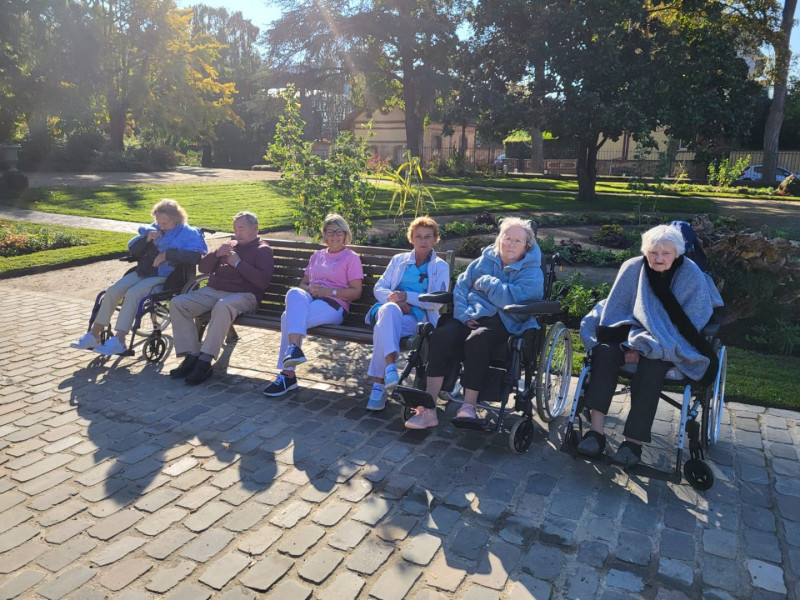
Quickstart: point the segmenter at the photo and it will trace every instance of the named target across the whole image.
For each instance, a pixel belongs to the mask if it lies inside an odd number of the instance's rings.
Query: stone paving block
[[[297,486],[283,482],[277,482],[268,489],[258,493],[253,498],[255,501],[273,506],[281,504],[293,494],[298,488]]]
[[[238,552],[232,552],[225,555],[211,564],[201,576],[199,581],[217,590],[220,590],[250,564],[250,558]]]
[[[578,524],[577,521],[572,520],[561,517],[548,515],[542,523],[539,536],[541,540],[552,544],[556,544],[564,546],[572,546],[575,541],[575,536]]]
[[[34,514],[23,508],[19,507],[0,513],[0,534],[26,522],[33,518]]]
[[[347,568],[365,575],[370,575],[377,571],[386,561],[393,552],[393,548],[385,543],[371,539],[369,539],[360,546],[350,557],[346,564]]]
[[[787,591],[784,580],[784,571],[780,566],[755,559],[747,560],[747,568],[754,586],[761,589],[783,595],[787,594]]]
[[[97,542],[87,536],[81,536],[70,540],[59,547],[53,549],[37,559],[36,563],[49,571],[56,573],[79,559],[85,554],[91,551],[97,546]]]
[[[356,600],[365,584],[364,580],[356,574],[348,572],[342,572],[327,587],[317,592],[320,600]]]
[[[251,556],[263,554],[272,544],[280,538],[283,533],[281,529],[270,525],[266,525],[261,527],[258,531],[252,533],[238,543],[238,549]]]
[[[315,512],[314,516],[312,518],[314,522],[327,527],[331,527],[339,523],[350,510],[350,505],[334,501],[327,503],[325,507]]]
[[[388,501],[383,498],[372,497],[364,501],[353,516],[354,519],[365,523],[372,526],[376,525],[389,511],[391,506]]]
[[[194,470],[188,472],[172,481],[171,486],[184,492],[192,489],[201,484],[213,476],[209,473],[201,470]]]
[[[4,512],[20,504],[29,498],[27,496],[17,491],[8,491],[0,495],[0,513]]]
[[[769,532],[761,531],[748,527],[744,529],[744,552],[747,557],[775,563],[780,563],[782,559],[782,554],[777,537]]]
[[[100,584],[115,592],[121,590],[147,572],[154,566],[151,561],[143,558],[129,558],[124,560],[112,568],[104,570],[98,580]]]
[[[438,506],[428,515],[424,523],[424,527],[430,531],[445,536],[449,534],[461,517],[461,512],[442,506]]]
[[[18,488],[22,492],[28,495],[33,496],[50,489],[72,478],[70,473],[65,469],[57,469],[35,479]]]
[[[54,454],[62,452],[82,442],[83,438],[79,436],[70,436],[48,445],[41,449],[46,454]]]
[[[548,599],[552,597],[552,586],[550,583],[522,574],[519,578],[513,585],[509,596],[509,600],[537,600]]]
[[[343,560],[343,555],[327,548],[322,548],[303,563],[298,569],[298,576],[317,585],[323,583]]]
[[[135,510],[124,510],[110,517],[105,518],[89,529],[87,533],[93,537],[105,541],[128,529],[142,519],[143,515]]]
[[[328,540],[328,544],[333,547],[342,550],[347,551],[356,547],[370,531],[368,527],[360,523],[352,521],[348,521],[338,528]]]
[[[220,502],[211,502],[205,505],[191,516],[184,520],[184,524],[187,528],[196,533],[204,531],[213,525],[222,518],[230,513],[233,509],[230,505]]]
[[[235,589],[229,590],[218,596],[219,600],[256,600],[257,596],[256,593],[242,588]]]
[[[12,551],[0,556],[0,574],[6,575],[14,572],[20,569],[47,551],[47,547],[41,544],[36,541],[32,541],[19,547]]]
[[[51,455],[28,467],[23,468],[18,471],[11,474],[11,479],[24,483],[46,474],[68,464],[74,460],[73,456],[62,453]]]
[[[220,490],[218,488],[208,485],[206,485],[192,490],[180,499],[176,501],[176,505],[190,510],[195,511],[220,494]]]
[[[148,536],[156,536],[184,518],[189,512],[188,510],[176,507],[169,507],[154,513],[136,525],[136,530]]]
[[[312,588],[305,586],[293,580],[284,580],[270,593],[265,598],[276,600],[308,600],[311,596],[313,591]]]
[[[413,536],[409,544],[404,547],[401,554],[402,558],[407,561],[421,566],[425,566],[429,564],[441,546],[442,542],[439,537],[426,533],[422,533]]]
[[[660,558],[658,565],[658,574],[659,578],[667,582],[672,586],[678,586],[688,588],[692,586],[694,578],[694,569],[692,563],[683,561],[666,558]]]
[[[324,535],[325,531],[323,528],[316,525],[309,524],[297,528],[284,537],[278,547],[279,552],[295,557],[301,556],[317,543]]]
[[[340,487],[337,496],[341,499],[353,503],[357,503],[373,491],[373,484],[367,479],[355,478],[348,481]]]
[[[70,597],[69,600],[106,600],[110,597],[108,592],[104,590],[84,587]]]
[[[251,504],[233,513],[222,525],[227,529],[237,532],[242,532],[250,530],[270,512],[270,508],[256,504]]]
[[[129,483],[120,478],[113,477],[84,490],[80,494],[81,498],[91,503],[95,503],[115,495]]]
[[[250,568],[239,580],[242,585],[260,592],[266,592],[291,569],[295,562],[288,557],[277,554],[272,554],[266,556]]]
[[[175,489],[169,488],[163,488],[152,492],[138,501],[134,505],[137,509],[152,513],[160,509],[174,501],[181,496],[181,492]]]
[[[496,592],[480,586],[471,586],[463,596],[463,600],[500,600],[499,594]]]
[[[640,565],[648,565],[652,552],[652,545],[650,537],[641,534],[623,531],[619,534],[615,553],[616,557],[623,561]]]
[[[645,587],[645,583],[641,576],[631,572],[617,569],[610,569],[606,577],[605,584],[611,587],[635,593],[641,593]]]
[[[143,550],[147,555],[157,559],[162,560],[181,547],[196,537],[195,535],[187,531],[175,530],[171,530],[163,534],[158,538],[146,544]]]
[[[255,490],[245,488],[242,484],[234,482],[226,489],[216,478],[209,483],[215,486],[226,490],[219,498],[221,500],[235,506],[240,506],[248,500],[255,494]],[[239,476],[237,471],[235,476]]]
[[[87,509],[86,504],[76,500],[72,500],[63,503],[45,512],[38,520],[39,524],[46,528],[71,518]]]
[[[495,540],[489,544],[487,551],[480,563],[477,572],[472,578],[473,582],[486,587],[497,590],[503,589],[511,572],[515,571],[520,558],[521,551],[516,547],[503,541]]]
[[[197,562],[205,563],[212,558],[229,544],[235,538],[232,533],[219,529],[210,529],[195,539],[183,549],[179,556],[191,559]]]
[[[300,501],[296,501],[291,503],[286,507],[275,512],[270,522],[275,525],[286,529],[294,527],[298,522],[306,517],[311,512],[311,505],[305,502]]]
[[[422,574],[422,569],[415,567],[411,567],[404,563],[391,565],[383,572],[376,583],[370,590],[370,595],[380,600],[402,600]]]
[[[736,562],[731,560],[710,555],[704,558],[702,569],[702,574],[703,582],[706,586],[717,587],[730,592],[736,592],[741,589],[739,578],[735,575],[738,573],[737,569]]]
[[[48,531],[45,537],[45,541],[55,544],[61,544],[86,530],[94,525],[94,521],[80,518],[70,520],[55,527]]]
[[[521,568],[531,574],[536,576],[536,578],[554,582],[558,580],[566,560],[566,555],[564,551],[559,548],[543,544],[538,542],[534,542],[528,552],[523,555],[520,561]]]
[[[166,600],[208,600],[213,594],[205,588],[199,586],[192,583],[188,583],[183,585],[177,590],[168,596]]]
[[[414,516],[395,514],[377,526],[375,530],[377,535],[382,539],[389,542],[396,542],[406,539],[409,533],[416,525],[418,521]]]
[[[146,543],[144,539],[126,536],[107,546],[101,551],[93,556],[91,561],[99,566],[104,566],[115,562],[126,556]]]
[[[38,589],[37,592],[49,600],[57,600],[81,587],[96,575],[97,571],[85,566],[78,566],[60,575],[53,580]]]
[[[8,599],[20,597],[28,590],[43,580],[45,576],[42,572],[30,571],[24,571],[13,576],[0,583],[0,598]]]
[[[36,537],[40,534],[40,530],[26,523],[15,527],[5,532],[0,538],[0,553],[17,548],[32,538]]]
[[[71,498],[79,492],[78,488],[68,485],[64,485],[48,491],[34,498],[27,504],[28,508],[39,511],[46,511]]]

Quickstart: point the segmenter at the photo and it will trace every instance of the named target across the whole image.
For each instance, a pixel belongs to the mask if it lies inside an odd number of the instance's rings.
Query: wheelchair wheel
[[[150,315],[152,327],[148,328],[142,327],[136,330],[136,334],[145,337],[150,337],[156,330],[163,331],[170,325],[170,315],[168,305],[162,302],[155,303],[153,311]]]
[[[562,323],[558,322],[550,328],[544,344],[544,350],[540,356],[536,376],[536,389],[537,411],[541,419],[547,423],[551,422],[563,412],[569,394],[572,372],[572,364],[573,350],[571,333]]]
[[[150,363],[159,362],[165,355],[167,347],[165,340],[160,336],[158,337],[153,337],[145,341],[143,345],[142,352],[143,357]]]
[[[534,434],[534,425],[531,417],[525,417],[516,421],[509,432],[509,446],[512,451],[516,453],[524,453],[530,446],[533,440]]]
[[[723,410],[724,410],[724,400],[727,366],[727,352],[725,346],[721,346],[718,351],[719,368],[715,382],[708,401],[708,404],[702,415],[702,427],[704,447],[715,444],[718,439]]]
[[[693,488],[702,491],[708,490],[713,486],[715,479],[713,473],[708,465],[701,459],[694,458],[687,461],[684,466],[684,474],[687,480]]]
[[[206,286],[208,283],[209,275],[198,275],[193,279],[187,282],[183,287],[180,292],[180,294],[185,294],[199,289]]]

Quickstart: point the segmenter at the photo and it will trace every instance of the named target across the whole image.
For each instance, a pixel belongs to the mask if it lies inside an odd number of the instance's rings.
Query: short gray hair
[[[247,211],[241,211],[234,216],[234,221],[241,218],[245,218],[251,226],[258,226],[259,222],[257,217],[254,213]]]
[[[677,227],[670,225],[659,225],[654,227],[642,234],[641,253],[646,256],[651,251],[656,248],[669,244],[673,245],[678,256],[685,254],[685,243],[682,233]]]
[[[499,221],[499,231],[494,243],[494,248],[497,253],[500,253],[502,238],[508,229],[515,226],[520,227],[525,231],[526,239],[526,253],[530,251],[535,245],[535,234],[529,220],[524,219],[517,217],[505,217]]]
[[[349,226],[343,217],[336,213],[330,213],[325,218],[322,225],[321,231],[323,235],[326,228],[331,225],[343,230],[345,233],[344,245],[348,245],[352,239],[352,235]]]

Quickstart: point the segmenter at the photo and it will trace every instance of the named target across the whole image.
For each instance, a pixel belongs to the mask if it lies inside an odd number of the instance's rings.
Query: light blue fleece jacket
[[[539,247],[535,245],[519,261],[504,267],[499,256],[493,246],[486,247],[479,258],[470,263],[466,271],[458,277],[454,290],[454,317],[463,322],[499,314],[504,325],[510,334],[519,334],[528,329],[539,327],[536,317],[525,315],[511,315],[503,312],[502,308],[508,305],[543,299],[544,277],[541,267],[541,253]]]

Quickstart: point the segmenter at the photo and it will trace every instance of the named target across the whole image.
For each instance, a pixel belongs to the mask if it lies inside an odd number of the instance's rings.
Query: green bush
[[[461,244],[456,252],[457,256],[468,258],[478,258],[481,254],[484,248],[489,245],[484,238],[477,237],[467,237]]]
[[[732,165],[728,158],[723,158],[718,162],[710,162],[708,168],[708,180],[710,184],[722,187],[730,187],[749,166],[751,158],[749,155],[739,159]]]
[[[591,237],[592,240],[604,246],[615,248],[629,248],[638,242],[641,236],[636,232],[631,232],[625,231],[621,225],[617,224],[606,224],[601,226],[599,230]]]
[[[611,286],[607,283],[603,283],[593,286],[585,286],[583,273],[576,271],[564,280],[556,280],[553,285],[552,295],[553,299],[557,299],[570,318],[570,325],[577,326],[582,318],[592,309],[597,302],[607,297]]]
[[[60,230],[54,230],[48,227],[30,225],[26,226],[18,222],[0,221],[0,256],[7,257],[20,256],[46,250],[65,248],[88,244],[77,236]]]

